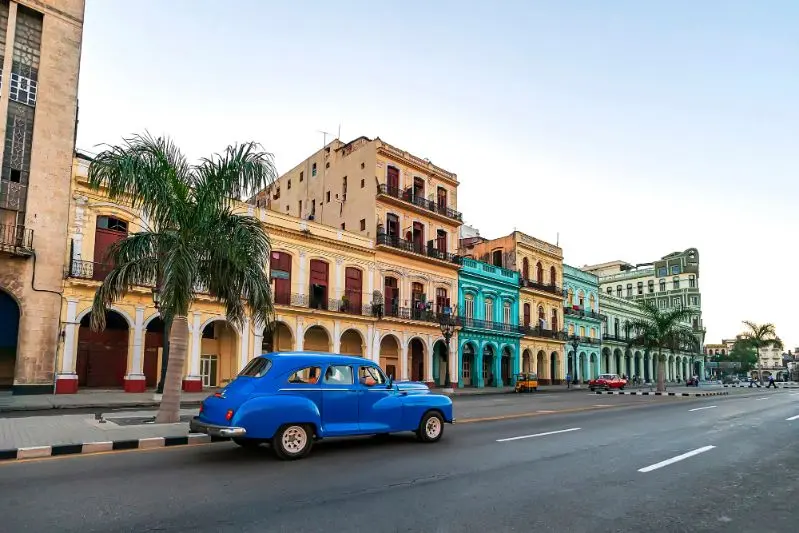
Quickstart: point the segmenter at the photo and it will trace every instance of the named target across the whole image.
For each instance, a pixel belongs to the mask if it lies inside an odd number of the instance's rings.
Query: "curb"
[[[693,397],[718,396],[725,395],[729,395],[728,391],[718,392],[690,393],[660,392],[649,392],[627,391],[595,391],[595,394],[601,395],[602,394],[621,395],[664,396]]]
[[[161,402],[151,401],[145,402],[136,402],[120,404],[96,403],[98,404],[75,404],[42,406],[4,406],[0,405],[0,413],[9,412],[30,412],[60,410],[95,409],[101,409],[106,411],[112,409],[122,409],[148,407],[159,407]],[[202,401],[189,401],[180,403],[180,408],[189,408],[200,407]]]
[[[759,384],[755,384],[751,387],[748,385],[723,385],[724,388],[766,388]],[[781,386],[777,385],[776,388],[781,389],[794,389],[799,388],[799,385],[783,385]]]
[[[156,437],[110,441],[91,442],[45,446],[22,447],[13,449],[0,450],[0,461],[7,461],[67,455],[82,455],[121,450],[145,449],[204,444],[228,439],[216,439],[204,434],[189,434],[184,436]]]

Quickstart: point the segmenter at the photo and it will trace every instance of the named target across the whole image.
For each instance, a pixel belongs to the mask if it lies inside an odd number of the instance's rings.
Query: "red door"
[[[437,205],[440,212],[446,211],[447,206],[447,193],[446,189],[439,187],[437,190]]]
[[[112,230],[97,228],[95,235],[94,260],[93,279],[98,280],[103,280],[114,266],[112,261],[107,256],[108,250],[113,244],[126,238],[127,234],[122,232]]]
[[[398,194],[399,184],[399,170],[394,167],[387,167],[387,185],[390,193],[394,195]]]
[[[145,377],[147,387],[151,388],[156,387],[159,376],[157,374],[159,348],[163,348],[163,332],[151,331],[147,330],[145,334],[145,346],[144,353],[143,370]]]
[[[314,259],[310,261],[310,307],[317,309],[327,309],[328,299],[328,264],[323,261]]]
[[[437,240],[436,247],[439,252],[443,254],[447,252],[447,236],[446,232],[442,230],[438,230],[437,235]]]
[[[414,222],[413,225],[413,234],[412,234],[414,250],[418,253],[422,252],[424,245],[424,227],[422,223],[418,222]]]
[[[447,293],[446,289],[442,288],[436,288],[436,313],[441,314],[444,312],[444,308],[449,306],[449,300],[447,297]]]
[[[529,327],[530,326],[531,318],[531,308],[529,303],[525,303],[524,306],[523,310],[524,318],[523,318],[525,327]]]
[[[522,274],[522,278],[525,280],[529,280],[529,260],[526,258],[524,258],[523,261]]]
[[[399,293],[396,279],[391,277],[386,277],[384,285],[385,301],[386,309],[385,313],[389,316],[396,316],[398,312],[399,297]]]
[[[128,329],[107,329],[100,332],[93,332],[90,327],[80,326],[79,333],[77,368],[79,386],[84,387],[114,388],[123,386],[127,363],[128,337]]]
[[[286,305],[290,305],[291,281],[291,264],[292,260],[291,255],[283,252],[275,252],[273,251],[271,255],[271,265],[270,267],[272,279],[274,279],[274,302],[277,304]]]
[[[348,301],[348,307],[347,312],[357,314],[361,314],[362,310],[362,271],[353,267],[347,267],[345,271],[345,294]]]

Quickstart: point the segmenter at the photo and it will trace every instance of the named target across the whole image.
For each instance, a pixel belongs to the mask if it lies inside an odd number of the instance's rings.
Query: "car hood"
[[[429,393],[430,391],[429,387],[424,383],[409,381],[394,382],[399,391],[407,392],[409,394],[422,394]]]

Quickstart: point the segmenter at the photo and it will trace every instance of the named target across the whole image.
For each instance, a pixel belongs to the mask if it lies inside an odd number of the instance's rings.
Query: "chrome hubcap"
[[[304,428],[300,426],[291,426],[283,432],[282,441],[283,446],[286,451],[293,454],[299,453],[305,448],[307,441],[307,434]]]
[[[436,417],[431,417],[426,423],[425,427],[425,431],[428,438],[433,439],[437,438],[441,431],[441,421]]]

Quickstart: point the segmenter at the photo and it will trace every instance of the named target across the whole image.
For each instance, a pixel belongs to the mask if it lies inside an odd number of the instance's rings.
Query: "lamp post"
[[[579,385],[578,372],[578,363],[577,352],[579,344],[579,339],[577,334],[571,335],[569,344],[573,347],[573,359],[572,357],[573,365],[573,369],[572,376],[574,385],[577,386]]]
[[[452,362],[450,360],[451,355],[450,346],[450,342],[455,330],[455,320],[452,314],[450,307],[447,306],[443,308],[443,312],[439,316],[439,324],[441,332],[444,338],[447,352],[447,367],[445,373],[445,387],[450,389],[451,385],[449,366]]]
[[[159,311],[163,324],[163,333],[161,369],[159,380],[156,390],[156,394],[163,394],[163,391],[169,355],[169,326],[164,314],[160,313],[161,302],[161,290],[157,287],[153,287],[152,292],[152,297],[155,308]]]

